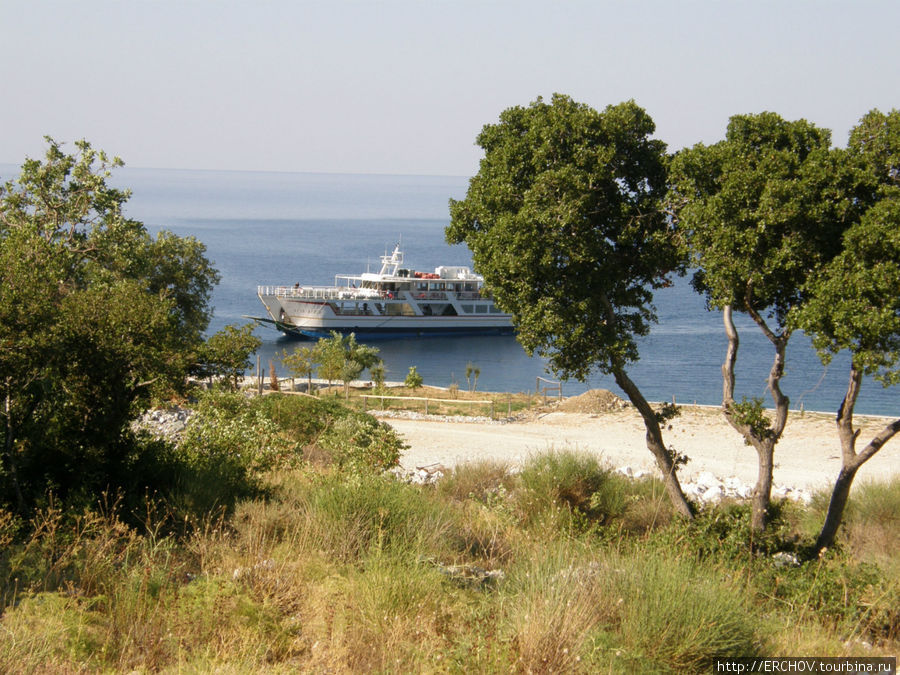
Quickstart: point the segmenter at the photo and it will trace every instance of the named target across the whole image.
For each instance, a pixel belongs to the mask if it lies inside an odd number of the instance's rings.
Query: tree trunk
[[[663,475],[665,487],[676,512],[684,518],[693,519],[693,513],[685,497],[676,473],[677,467],[674,458],[664,443],[657,416],[638,388],[628,376],[622,364],[613,361],[611,370],[617,383],[642,416],[646,430],[646,443]],[[605,307],[608,326],[615,326],[617,320],[613,306],[603,292],[599,296]]]
[[[663,475],[667,492],[672,503],[679,515],[689,519],[693,518],[693,513],[685,497],[676,473],[677,469],[674,459],[664,443],[661,430],[655,413],[634,383],[629,378],[623,368],[618,368],[613,371],[615,380],[638,410],[642,417],[646,428],[646,443]]]
[[[836,423],[841,444],[842,458],[842,467],[834,486],[823,526],[817,538],[814,553],[817,556],[825,549],[833,545],[848,500],[851,487],[857,471],[867,461],[879,451],[882,446],[900,431],[900,418],[889,424],[868,444],[864,450],[857,454],[855,448],[859,432],[853,428],[853,414],[862,381],[862,372],[851,365],[848,388],[837,414]]]
[[[774,443],[764,442],[757,447],[758,461],[758,477],[752,493],[751,506],[751,529],[755,532],[761,532],[766,528],[773,481],[774,457]]]
[[[832,546],[842,519],[845,508],[849,498],[850,489],[856,473],[856,468],[842,466],[832,492],[824,523],[815,543],[814,555],[817,557],[825,549]]]
[[[768,385],[775,404],[775,420],[771,427],[765,430],[757,429],[737,418],[734,398],[735,380],[735,366],[739,344],[739,336],[733,321],[733,311],[730,305],[723,309],[723,318],[728,344],[726,359],[722,366],[723,380],[723,410],[728,423],[743,436],[747,444],[753,446],[758,456],[758,475],[751,501],[751,529],[758,533],[766,528],[773,481],[774,449],[785,428],[788,414],[789,400],[780,390],[780,381],[784,373],[785,353],[789,334],[775,335],[760,316],[752,309],[747,311],[776,349],[768,380]]]

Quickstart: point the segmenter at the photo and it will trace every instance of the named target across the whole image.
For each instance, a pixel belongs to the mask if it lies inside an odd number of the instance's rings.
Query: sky
[[[477,172],[481,151],[474,142],[483,125],[496,122],[501,110],[560,92],[597,109],[632,98],[647,111],[670,150],[722,138],[730,115],[772,110],[789,119],[804,118],[832,130],[834,145],[844,146],[849,130],[867,110],[900,108],[900,3],[896,0],[323,0],[0,0],[0,163],[20,164],[27,157],[40,157],[46,134],[65,144],[84,138],[134,167],[181,169],[470,176]]]

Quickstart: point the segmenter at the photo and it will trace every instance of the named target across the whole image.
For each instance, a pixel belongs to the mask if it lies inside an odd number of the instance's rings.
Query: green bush
[[[751,528],[751,505],[745,502],[725,501],[700,510],[692,521],[679,520],[660,534],[659,544],[663,547],[685,548],[702,561],[706,559],[729,561],[736,565],[748,563],[760,556],[770,555],[782,551],[796,551],[799,546],[799,540],[785,517],[790,505],[785,502],[772,501],[769,511],[770,519],[766,530],[760,534]]]
[[[335,420],[332,424],[319,438],[318,444],[330,454],[335,464],[341,469],[355,471],[383,471],[398,465],[401,451],[407,447],[391,427],[367,415],[354,414]]]
[[[178,448],[197,463],[224,462],[233,463],[251,475],[257,475],[278,466],[288,465],[295,456],[295,445],[285,439],[278,424],[268,417],[264,411],[256,409],[244,394],[220,392],[204,394],[195,407],[195,413],[189,419]]]
[[[170,504],[177,512],[208,513],[218,508],[231,509],[237,499],[249,497],[260,492],[262,474],[273,469],[293,466],[299,462],[300,456],[297,446],[283,435],[278,425],[259,410],[241,393],[209,392],[200,398],[174,453],[173,460],[176,482],[167,495]]]
[[[253,408],[275,423],[281,432],[297,444],[306,446],[307,455],[315,455],[311,448],[321,448],[329,461],[340,469],[353,471],[368,470],[382,471],[397,465],[402,451],[407,447],[392,428],[369,415],[352,410],[336,399],[319,399],[306,397],[270,395],[253,400]]]
[[[272,394],[253,399],[251,404],[254,409],[260,411],[277,425],[282,432],[295,442],[304,445],[314,443],[334,419],[339,419],[352,413],[341,401],[331,398],[317,398],[302,396]]]
[[[602,466],[598,458],[585,452],[554,452],[550,451],[534,457],[527,463],[519,475],[520,486],[517,490],[515,499],[523,522],[530,523],[548,522],[563,527],[572,527],[583,530],[608,524],[623,513],[626,504],[623,481]]]

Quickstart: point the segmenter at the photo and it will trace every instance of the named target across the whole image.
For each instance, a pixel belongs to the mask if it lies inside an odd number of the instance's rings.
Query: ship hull
[[[386,326],[375,328],[368,328],[355,325],[335,326],[328,329],[318,329],[302,328],[285,324],[275,326],[287,335],[304,339],[316,340],[330,337],[333,331],[343,335],[354,334],[358,339],[368,341],[379,340],[436,337],[465,337],[510,335],[515,334],[512,326]]]

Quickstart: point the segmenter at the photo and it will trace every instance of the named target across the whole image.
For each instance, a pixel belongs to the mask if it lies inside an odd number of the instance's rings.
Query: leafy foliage
[[[198,356],[199,374],[205,377],[222,377],[233,389],[237,389],[239,379],[252,365],[250,358],[262,343],[261,339],[253,335],[254,324],[249,323],[239,327],[233,324],[228,325],[208,338],[200,347]]]
[[[854,368],[867,375],[874,375],[888,385],[900,382],[900,375],[895,368],[900,352],[900,237],[900,111],[894,110],[887,114],[874,110],[866,114],[851,132],[847,153],[849,162],[865,173],[871,187],[865,193],[854,195],[859,206],[856,218],[842,234],[840,253],[809,276],[805,288],[809,300],[795,318],[796,324],[810,334],[823,362],[828,363],[833,355],[845,349],[851,352]]]
[[[411,366],[405,379],[404,383],[407,388],[415,390],[422,386],[423,382],[423,378],[418,372],[416,366]]]
[[[499,306],[513,314],[519,340],[527,350],[546,356],[557,373],[582,379],[595,367],[606,373],[638,358],[635,337],[645,335],[655,317],[651,304],[652,290],[668,283],[669,273],[679,270],[683,257],[657,201],[666,189],[665,145],[649,138],[655,127],[647,113],[632,101],[608,107],[601,113],[559,94],[549,104],[539,99],[529,106],[505,109],[498,124],[486,125],[476,141],[486,153],[463,201],[451,200],[451,223],[446,232],[448,243],[465,242],[472,251],[474,262],[494,293]]]
[[[318,440],[318,444],[329,452],[338,468],[354,472],[367,471],[382,471],[398,466],[401,451],[407,448],[393,428],[369,416],[349,415],[335,421]]]
[[[779,327],[784,328],[789,309],[800,301],[802,285],[809,271],[836,254],[839,234],[854,213],[854,204],[838,190],[858,178],[843,161],[839,151],[830,151],[830,132],[804,120],[786,121],[773,112],[754,115],[735,115],[729,122],[725,139],[711,146],[699,144],[677,153],[671,163],[668,205],[677,218],[679,228],[690,240],[694,266],[699,268],[693,282],[712,307],[732,306],[739,311],[771,312]]]
[[[319,353],[315,347],[306,346],[302,347],[298,347],[292,352],[288,354],[286,350],[282,352],[281,359],[283,364],[295,377],[307,377],[307,393],[312,393],[312,386],[311,382],[312,374],[316,372],[316,369],[319,364]]]
[[[733,417],[736,423],[750,428],[754,437],[760,439],[769,438],[773,435],[771,421],[766,414],[762,398],[756,397],[749,399],[743,397],[741,402],[731,405]],[[750,446],[750,441],[745,438],[745,444]]]
[[[289,467],[294,455],[294,444],[284,437],[279,426],[245,396],[239,393],[211,392],[201,396],[196,407],[195,414],[191,416],[179,445],[180,450],[197,462],[213,464],[234,463],[251,476],[256,476],[277,466]]]
[[[397,465],[402,451],[407,447],[392,428],[369,415],[351,410],[332,398],[319,399],[308,397],[270,395],[254,399],[249,404],[252,409],[274,423],[282,435],[294,445],[296,455],[300,457],[300,448],[314,448],[325,453],[326,463],[351,473],[367,473],[383,471]]]
[[[315,349],[315,359],[319,364],[319,376],[330,381],[339,380],[344,383],[345,395],[349,396],[349,383],[358,378],[365,369],[375,366],[380,360],[377,355],[379,349],[358,343],[354,333],[343,336],[339,333],[332,332],[331,337],[319,339]]]
[[[96,492],[123,481],[123,465],[133,442],[126,425],[136,410],[153,396],[181,389],[209,319],[211,289],[219,279],[198,241],[161,232],[154,240],[141,224],[125,217],[122,210],[129,193],[108,186],[106,180],[120,161],[94,149],[85,141],[76,143],[77,153],[69,156],[50,138],[44,161],[26,160],[19,179],[0,188],[0,396],[3,400],[0,420],[3,442],[0,458],[0,499],[24,513],[50,489],[61,495]]]

